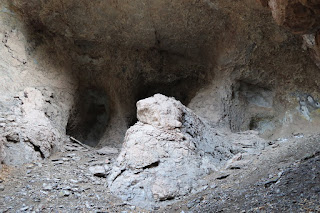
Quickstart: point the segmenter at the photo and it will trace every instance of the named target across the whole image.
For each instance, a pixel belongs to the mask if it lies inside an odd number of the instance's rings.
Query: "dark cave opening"
[[[107,127],[110,117],[109,102],[107,94],[102,90],[94,88],[85,88],[79,90],[71,112],[69,118],[67,126],[67,134],[73,137],[87,145],[94,147],[97,146],[105,131]]]

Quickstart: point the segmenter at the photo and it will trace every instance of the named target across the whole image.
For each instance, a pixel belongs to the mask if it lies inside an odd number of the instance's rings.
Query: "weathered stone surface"
[[[21,103],[16,107],[13,118],[7,118],[8,122],[2,134],[5,138],[4,143],[4,151],[7,155],[4,159],[4,163],[10,165],[19,165],[49,157],[54,146],[58,147],[61,145],[61,141],[65,139],[64,133],[56,126],[54,124],[50,117],[56,115],[54,112],[50,115],[46,104],[48,100],[45,94],[43,94],[40,90],[30,87],[21,92],[18,97]]]
[[[319,38],[320,16],[320,2],[315,0],[260,0],[263,6],[269,5],[272,12],[273,17],[278,24],[285,27],[294,33],[302,35],[306,47],[310,49],[309,53],[316,63],[319,68],[320,66],[320,47]]]
[[[10,165],[15,164],[19,165],[33,161],[36,161],[50,156],[54,149],[60,145],[65,135],[65,127],[68,121],[69,109],[73,102],[73,85],[72,80],[66,72],[65,65],[59,64],[59,59],[55,57],[56,64],[54,65],[46,56],[41,45],[34,43],[32,36],[28,36],[26,30],[17,19],[17,14],[10,9],[6,1],[0,1],[0,8],[0,77],[0,161]]]
[[[314,60],[318,67],[320,67],[320,32],[319,32],[312,34],[308,34],[302,35],[303,40],[304,42],[304,46],[303,46],[306,51],[307,49],[309,53]]]
[[[197,116],[189,109],[174,99],[158,94],[152,97],[142,100],[137,103],[137,108],[138,118],[142,119],[128,130],[126,134],[122,150],[113,169],[108,179],[109,186],[112,192],[122,198],[122,199],[143,207],[150,208],[154,205],[160,205],[161,202],[193,193],[201,189],[201,182],[199,178],[217,170],[222,167],[227,160],[233,156],[233,153],[242,152],[247,152],[246,148],[257,149],[263,149],[264,140],[260,139],[255,135],[251,133],[241,135],[233,134],[229,136],[209,126],[206,121]],[[251,141],[250,145],[247,141]],[[238,147],[240,143],[241,148]]]
[[[137,102],[137,118],[140,122],[151,125],[157,127],[161,127],[165,128],[172,129],[178,128],[182,126],[181,120],[183,111],[179,108],[181,104],[179,102],[169,101],[168,97],[157,95],[152,99],[146,99],[142,101]]]
[[[302,34],[313,32],[320,26],[319,22],[320,14],[318,9],[319,3],[316,3],[309,0],[269,0],[269,5],[271,9],[274,18],[278,24],[287,27],[295,33]]]
[[[110,146],[106,146],[102,148],[98,150],[97,149],[97,153],[101,155],[117,154],[119,153],[119,152],[117,148],[109,147]]]
[[[100,177],[105,177],[107,174],[107,172],[104,166],[91,166],[93,167],[89,167],[89,171],[94,175]]]

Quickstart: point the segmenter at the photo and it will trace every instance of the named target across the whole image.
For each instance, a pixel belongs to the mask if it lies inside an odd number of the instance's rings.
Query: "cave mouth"
[[[95,88],[86,88],[78,90],[75,100],[74,105],[71,110],[66,130],[67,135],[71,136],[75,138],[85,144],[92,147],[96,147],[99,143],[106,130],[110,117],[109,102],[107,94],[103,90]]]

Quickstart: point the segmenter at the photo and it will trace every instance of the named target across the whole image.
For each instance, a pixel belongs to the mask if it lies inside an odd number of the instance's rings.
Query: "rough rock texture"
[[[318,67],[320,67],[320,32],[316,32],[318,33],[308,34],[306,34],[302,36],[304,43],[303,48],[308,51],[311,56],[315,62]]]
[[[39,43],[33,35],[29,35],[27,31],[18,18],[17,14],[10,9],[6,1],[1,1],[0,8],[0,98],[0,161],[6,164],[12,164],[19,165],[48,157],[53,152],[55,148],[59,148],[64,138],[70,109],[73,102],[73,93],[75,85],[70,75],[66,72],[67,66],[59,58],[55,58],[55,62],[48,57],[48,46]]]
[[[169,212],[179,213],[183,212],[257,212],[261,211],[272,212],[320,212],[319,194],[320,178],[319,174],[320,158],[315,153],[320,151],[320,138],[318,134],[311,137],[291,137],[284,141],[277,140],[272,142],[258,155],[241,154],[241,159],[237,156],[238,167],[232,167],[224,172],[224,176],[230,175],[222,180],[222,173],[216,172],[205,178],[210,184],[207,189],[195,194],[174,200],[170,205],[151,211],[156,213]],[[114,162],[117,156],[112,154],[104,155],[98,154],[94,148],[86,148],[76,143],[69,142],[64,144],[64,151],[56,153],[51,157],[42,161],[28,164],[17,167],[5,167],[0,173],[0,212],[53,212],[57,211],[68,212],[150,212],[146,210],[133,205],[114,196],[106,185],[106,179],[96,176],[88,171],[91,166],[101,166],[105,168]],[[239,166],[242,161],[243,165]]]
[[[297,34],[306,34],[315,32],[320,26],[320,8],[319,10],[320,3],[316,0],[269,0],[268,4],[272,11],[272,14],[276,22],[280,25],[282,25],[288,28]]]
[[[54,146],[58,147],[61,146],[61,142],[65,140],[65,133],[62,129],[56,128],[50,118],[52,116],[57,116],[60,112],[50,111],[50,104],[46,105],[52,97],[52,94],[46,97],[47,94],[43,95],[40,91],[34,88],[26,88],[20,95],[18,98],[21,102],[20,108],[15,108],[15,116],[11,116],[8,123],[6,123],[3,134],[6,139],[5,147],[5,152],[7,152],[7,156],[4,160],[4,163],[9,165],[12,164],[17,165],[26,163],[49,157]]]
[[[151,208],[159,205],[163,201],[169,200],[202,190],[206,182],[200,178],[223,167],[226,161],[232,157],[234,153],[259,151],[264,148],[265,141],[250,133],[240,135],[234,134],[227,136],[216,129],[211,128],[205,121],[196,115],[189,109],[174,99],[158,94],[154,96],[137,102],[137,113],[139,121],[127,131],[122,150],[113,169],[108,179],[110,190],[124,200],[136,205],[146,208]]]
[[[269,6],[272,12],[273,17],[277,24],[285,27],[294,33],[302,35],[304,42],[304,48],[309,50],[310,55],[315,61],[318,67],[320,67],[320,42],[319,38],[320,20],[320,3],[316,0],[290,0],[292,1],[284,0],[260,0],[263,6]]]

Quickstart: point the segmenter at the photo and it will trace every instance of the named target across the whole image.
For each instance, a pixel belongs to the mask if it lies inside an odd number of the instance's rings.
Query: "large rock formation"
[[[0,6],[0,77],[0,161],[12,165],[19,165],[45,158],[51,155],[55,148],[59,147],[66,137],[65,132],[69,115],[69,111],[73,103],[73,95],[75,88],[75,84],[70,75],[66,72],[67,64],[62,62],[58,57],[53,60],[49,56],[48,46],[40,45],[29,36],[23,24],[19,21],[16,13],[9,8],[5,1],[1,1]]]
[[[62,145],[62,142],[66,140],[64,130],[54,125],[50,118],[54,116],[59,116],[58,108],[54,108],[51,104],[52,99],[54,99],[53,94],[48,91],[44,91],[44,95],[40,90],[33,88],[26,88],[17,98],[20,102],[20,106],[16,108],[12,115],[6,117],[9,122],[4,123],[4,132],[2,133],[5,138],[5,152],[8,154],[3,163],[8,164],[18,165],[42,159],[50,156],[53,149],[53,147],[58,147]]]
[[[270,11],[262,6],[255,0],[234,1],[230,0],[200,1],[187,0],[119,1],[112,2],[79,0],[50,0],[46,1],[0,0],[0,7],[0,74],[0,114],[5,124],[10,123],[11,116],[21,109],[19,94],[27,88],[34,88],[44,94],[45,90],[52,92],[54,99],[49,99],[44,95],[45,105],[50,106],[51,116],[39,117],[39,124],[44,122],[64,136],[68,134],[91,146],[103,146],[108,145],[120,147],[127,129],[136,122],[135,102],[159,92],[174,97],[213,125],[226,127],[234,132],[254,130],[265,138],[276,138],[291,134],[316,132],[320,123],[319,107],[315,104],[320,97],[318,89],[320,74],[319,69],[310,58],[308,53],[301,48],[302,43],[300,37],[291,34],[275,24]],[[281,13],[277,16],[282,23],[300,33],[305,33],[305,46],[315,57],[319,59],[317,28],[318,18],[317,1],[265,1],[264,5],[273,4]],[[295,14],[299,17],[303,17],[303,21],[289,22]],[[31,153],[38,154],[37,147],[38,143]],[[281,3],[288,5],[282,9]],[[19,127],[23,128],[22,124],[16,122]],[[312,27],[307,31],[304,26]]]
[[[157,94],[152,97],[142,100],[137,103],[137,116],[139,121],[127,131],[122,150],[112,171],[108,179],[110,189],[112,192],[130,203],[147,208],[154,207],[161,204],[161,202],[169,200],[196,192],[202,189],[207,183],[201,178],[208,174],[217,171],[223,167],[227,160],[235,154],[242,152],[256,152],[264,148],[265,141],[261,139],[252,133],[249,133],[240,135],[212,128],[207,123],[178,101],[159,94]]]

